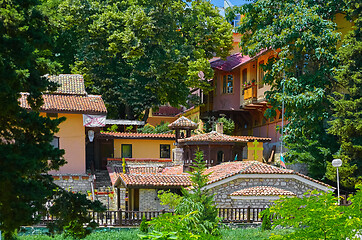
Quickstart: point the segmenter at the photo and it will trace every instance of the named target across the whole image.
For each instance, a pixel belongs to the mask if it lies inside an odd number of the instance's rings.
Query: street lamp
[[[340,159],[334,159],[332,162],[332,166],[337,168],[337,184],[338,200],[338,205],[340,205],[340,199],[339,184],[339,173],[338,168],[342,166],[342,160]]]

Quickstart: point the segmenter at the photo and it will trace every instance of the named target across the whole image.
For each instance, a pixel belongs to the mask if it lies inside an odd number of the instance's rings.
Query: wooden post
[[[118,210],[118,217],[119,225],[122,226],[122,210],[120,207]]]
[[[250,220],[251,211],[250,206],[248,206],[247,211],[247,223],[248,223],[252,222]]]

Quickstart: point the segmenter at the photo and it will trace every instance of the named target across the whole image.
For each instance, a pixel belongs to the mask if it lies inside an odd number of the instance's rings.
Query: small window
[[[121,157],[124,158],[132,158],[132,145],[130,144],[122,144],[121,147]]]
[[[264,86],[264,82],[263,78],[264,80],[264,74],[265,76],[264,69],[263,71],[262,65],[264,65],[264,61],[261,61],[259,64],[259,81],[258,88],[262,88]]]
[[[58,113],[46,113],[46,117],[51,118],[58,118]]]
[[[160,158],[170,158],[170,145],[168,144],[160,144]]]
[[[244,89],[247,85],[247,69],[244,69],[242,72],[242,85]],[[244,91],[242,91],[242,96],[244,93]]]
[[[53,147],[59,149],[59,137],[54,136],[52,141],[51,144]]]
[[[223,78],[223,92],[224,94],[229,93],[227,94],[233,93],[233,75],[229,74],[230,75],[224,75]]]

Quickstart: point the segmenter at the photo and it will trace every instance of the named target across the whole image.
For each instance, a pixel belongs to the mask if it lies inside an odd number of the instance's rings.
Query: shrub
[[[146,233],[148,233],[148,224],[146,219],[144,215],[142,218],[142,221],[140,225],[140,228],[139,228],[141,232]]]

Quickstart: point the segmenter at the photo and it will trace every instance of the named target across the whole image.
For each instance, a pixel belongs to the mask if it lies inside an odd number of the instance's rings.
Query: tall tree
[[[362,181],[362,15],[361,17],[362,5],[357,1],[347,1],[347,8],[346,12],[349,19],[353,20],[354,27],[344,39],[341,46],[338,50],[338,56],[340,63],[336,71],[336,78],[340,86],[340,92],[335,92],[331,101],[333,105],[334,115],[333,113],[334,120],[330,121],[331,126],[328,130],[332,134],[337,136],[341,146],[335,157],[342,159],[343,164],[340,169],[341,183],[346,187],[353,188],[358,181]],[[336,177],[336,170],[329,163],[327,174],[328,178],[335,181]]]
[[[35,224],[39,219],[39,213],[45,210],[45,203],[49,200],[60,199],[70,201],[77,204],[63,209],[63,213],[74,213],[74,206],[83,207],[79,211],[89,208],[99,207],[99,203],[95,205],[89,201],[75,196],[73,200],[69,198],[69,193],[59,190],[55,196],[54,190],[58,188],[52,181],[52,177],[46,173],[51,170],[56,170],[65,163],[63,156],[64,150],[54,148],[51,144],[54,134],[59,130],[58,126],[65,118],[51,119],[40,115],[39,108],[43,104],[42,93],[54,89],[55,85],[50,83],[44,75],[55,71],[60,66],[51,60],[52,34],[50,30],[49,23],[41,10],[40,1],[34,0],[6,0],[0,2],[0,81],[1,85],[0,94],[1,109],[0,115],[0,230],[4,233],[5,239],[12,239],[16,230],[21,226]],[[27,100],[33,110],[28,111],[20,107],[19,100],[22,92],[28,92]],[[81,219],[73,214],[70,218],[75,221],[69,223],[66,227],[71,230],[75,227],[82,227],[86,219]]]
[[[273,107],[267,110],[266,115],[270,117],[275,115],[275,110],[280,109],[283,100],[285,103],[287,123],[285,127],[285,134],[284,141],[288,150],[286,157],[288,161],[296,161],[308,163],[311,176],[322,179],[326,170],[326,161],[331,160],[335,145],[333,140],[326,132],[326,120],[329,116],[329,103],[327,97],[334,86],[332,69],[336,66],[335,52],[339,36],[335,24],[331,21],[335,13],[339,11],[341,5],[341,1],[299,1],[281,0],[277,1],[267,0],[258,0],[253,3],[235,8],[228,14],[231,18],[237,13],[244,15],[237,30],[242,36],[241,45],[243,53],[253,56],[264,50],[274,51],[276,57],[269,59],[267,64],[262,67],[266,72],[264,82],[271,85],[271,90],[266,93],[266,97]]]
[[[63,43],[68,36],[75,40],[69,49],[59,49],[59,55],[66,59],[63,65],[69,65],[69,56],[73,55],[76,59],[72,59],[74,65],[72,71],[84,74],[89,91],[103,96],[111,118],[126,118],[133,119],[139,117],[143,111],[157,105],[167,103],[172,105],[185,104],[190,87],[200,87],[206,90],[210,87],[206,80],[214,76],[208,60],[214,56],[227,57],[232,45],[232,35],[231,26],[219,15],[218,11],[209,1],[203,0],[186,1],[178,0],[146,1],[135,0],[119,1],[82,0],[74,1],[66,0],[61,3],[59,7],[61,18],[56,16],[53,22],[61,21],[58,42]],[[198,76],[199,71],[203,71],[205,80],[201,80]]]
[[[47,90],[49,84],[44,75],[53,71],[57,65],[47,59],[51,53],[49,49],[51,41],[50,34],[48,30],[46,20],[38,8],[39,2],[35,0],[16,0],[0,2],[0,80],[1,85],[0,94],[1,109],[0,116],[0,229],[5,233],[5,239],[11,238],[14,231],[22,225],[30,225],[35,221],[34,214],[42,208],[46,200],[52,193],[51,180],[50,176],[41,174],[52,169],[57,169],[66,161],[61,157],[63,150],[54,149],[50,143],[53,138],[53,133],[58,131],[58,125],[63,119],[52,120],[40,116],[38,110],[42,103],[41,92]],[[20,92],[29,92],[28,101],[35,111],[28,112],[19,106]]]

